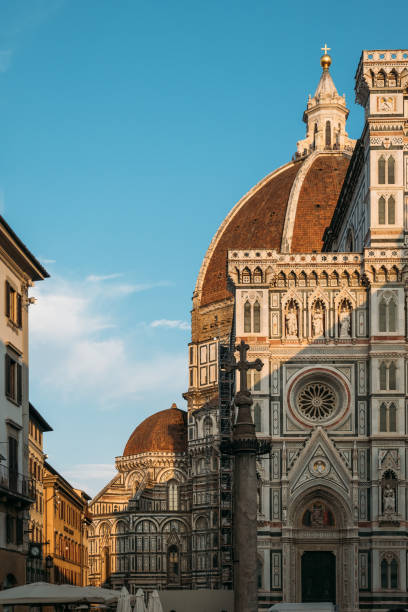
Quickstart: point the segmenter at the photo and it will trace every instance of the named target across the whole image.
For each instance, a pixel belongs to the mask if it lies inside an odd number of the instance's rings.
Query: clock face
[[[32,545],[30,549],[30,553],[32,557],[39,557],[41,553],[41,548],[38,546],[36,545]]]

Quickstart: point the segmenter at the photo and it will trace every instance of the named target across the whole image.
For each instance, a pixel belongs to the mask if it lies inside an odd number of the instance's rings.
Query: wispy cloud
[[[57,263],[55,259],[51,259],[40,257],[39,258],[40,262],[46,265],[51,264]]]
[[[74,487],[81,489],[93,496],[101,490],[117,473],[113,462],[110,464],[76,464],[69,468],[63,470],[63,474]]]
[[[178,320],[158,319],[160,320],[155,320],[150,323],[150,327],[156,328],[161,327],[177,329],[184,330],[190,330],[190,325],[187,321]]]
[[[33,292],[39,301],[30,309],[30,322],[31,370],[36,381],[49,393],[63,399],[72,398],[88,401],[104,409],[115,409],[125,400],[141,398],[160,382],[160,388],[168,390],[169,396],[183,388],[186,369],[184,349],[175,353],[161,349],[154,354],[141,356],[140,352],[129,337],[129,330],[122,328],[120,318],[115,314],[116,302],[108,299],[99,283],[72,282],[56,277],[43,285],[38,285]],[[123,290],[124,285],[107,283],[115,296],[125,300],[130,293]],[[135,288],[142,285],[128,285]],[[177,325],[184,325],[181,320]]]
[[[100,275],[90,275],[86,277],[86,281],[94,283],[99,282],[103,282],[103,281],[116,279],[123,276],[123,273],[112,273],[114,274]]]

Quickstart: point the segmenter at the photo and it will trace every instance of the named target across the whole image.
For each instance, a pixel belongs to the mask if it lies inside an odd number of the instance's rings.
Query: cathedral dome
[[[261,181],[240,200],[226,217],[213,239],[202,264],[196,288],[198,303],[202,306],[222,300],[231,296],[227,288],[226,267],[228,249],[273,249],[283,252],[309,252],[322,250],[324,230],[329,226],[346,173],[350,161],[351,151],[321,150],[312,153],[305,158],[290,162],[270,174]]]
[[[174,402],[170,408],[156,413],[144,420],[132,433],[124,449],[123,456],[128,456],[151,452],[165,452],[182,453],[187,451],[187,413],[177,408]]]

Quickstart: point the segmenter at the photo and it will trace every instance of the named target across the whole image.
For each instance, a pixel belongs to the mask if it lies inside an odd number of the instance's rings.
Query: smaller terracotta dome
[[[187,451],[187,414],[185,411],[178,409],[174,402],[170,408],[156,413],[144,420],[132,433],[124,449],[123,456],[127,456],[150,452],[170,452],[181,453]]]

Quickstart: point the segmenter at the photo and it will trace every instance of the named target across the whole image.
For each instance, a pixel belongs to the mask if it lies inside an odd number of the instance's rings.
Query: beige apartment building
[[[30,508],[30,516],[28,533],[29,535],[29,546],[26,570],[26,575],[27,583],[48,580],[50,574],[48,565],[50,564],[45,553],[46,549],[46,544],[44,534],[44,524],[45,512],[43,478],[44,472],[44,461],[48,455],[44,455],[43,444],[43,432],[54,431],[32,404],[30,402],[29,409],[29,475],[32,480],[35,496],[35,500]]]
[[[57,584],[71,584],[79,586],[88,585],[88,528],[91,523],[91,518],[88,508],[88,502],[91,498],[83,491],[73,488],[67,480],[52,467],[49,463],[45,462],[43,480],[44,528],[44,535],[46,543],[44,551],[50,565],[49,580]]]
[[[4,364],[0,369],[0,588],[25,583],[26,571],[27,542],[25,535],[28,525],[28,511],[35,498],[35,490],[28,471],[28,445],[29,411],[28,376],[29,364],[28,341],[28,313],[30,302],[28,291],[35,281],[43,280],[49,276],[47,272],[22,242],[0,215],[0,362]]]

